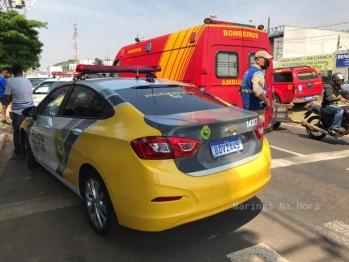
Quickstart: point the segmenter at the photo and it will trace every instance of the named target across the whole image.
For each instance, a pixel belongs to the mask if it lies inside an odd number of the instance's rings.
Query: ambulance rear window
[[[282,72],[278,73],[274,73],[274,82],[293,82],[293,77],[291,72]]]
[[[123,89],[115,90],[122,100],[129,102],[141,112],[146,115],[161,115],[176,114],[180,113],[214,109],[228,107],[230,104],[225,103],[213,96],[193,87],[183,86],[158,86],[153,88],[149,87],[129,88]]]
[[[298,80],[307,80],[318,79],[319,77],[315,71],[304,71],[302,72],[298,72],[297,77],[298,75]]]
[[[233,52],[229,52],[223,51],[225,52],[218,52],[216,55],[216,74],[217,78],[234,78],[238,77],[238,57],[237,53]]]

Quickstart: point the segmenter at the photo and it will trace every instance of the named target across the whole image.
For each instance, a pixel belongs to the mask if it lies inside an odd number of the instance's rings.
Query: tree
[[[10,71],[12,65],[16,63],[22,65],[24,72],[30,68],[34,69],[40,66],[40,55],[42,51],[43,43],[38,39],[39,32],[35,30],[38,28],[47,28],[47,23],[42,22],[35,20],[28,20],[22,15],[21,15],[16,11],[11,11],[7,12],[0,12],[0,69],[6,69]]]
[[[71,64],[75,64],[75,60],[71,59],[67,60],[69,61],[65,61],[54,64],[54,66],[62,66],[62,70],[65,71],[69,71],[69,65]]]
[[[103,65],[104,64],[102,60],[98,58],[95,58],[93,64],[96,65]]]

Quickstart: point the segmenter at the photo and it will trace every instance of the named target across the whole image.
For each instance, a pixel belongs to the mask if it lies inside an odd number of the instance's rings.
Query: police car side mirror
[[[26,117],[31,117],[35,119],[36,121],[37,115],[37,108],[36,106],[32,106],[32,107],[27,108],[22,111],[22,115]]]

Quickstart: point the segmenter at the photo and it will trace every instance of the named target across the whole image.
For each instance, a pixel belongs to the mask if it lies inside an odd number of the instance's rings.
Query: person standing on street
[[[7,122],[6,118],[6,114],[7,108],[10,103],[11,102],[5,101],[5,94],[4,96],[6,86],[7,84],[6,78],[8,73],[6,70],[1,70],[0,75],[0,101],[2,105],[2,119],[1,123],[5,125],[9,125],[11,124]]]
[[[23,110],[34,105],[32,94],[32,84],[27,78],[23,76],[23,70],[21,66],[15,63],[12,67],[12,73],[15,77],[10,81],[9,81],[5,90],[5,97],[8,102],[12,102],[12,119],[13,133],[14,153],[11,159],[22,159],[24,153],[21,146],[20,139],[20,126],[25,117],[21,114]]]
[[[243,107],[244,109],[258,113],[260,117],[264,118],[265,109],[271,105],[268,99],[265,94],[266,89],[265,84],[265,78],[263,70],[267,69],[269,66],[269,60],[273,57],[265,51],[258,51],[255,55],[255,62],[245,73],[243,77],[241,86],[239,91],[242,97]]]

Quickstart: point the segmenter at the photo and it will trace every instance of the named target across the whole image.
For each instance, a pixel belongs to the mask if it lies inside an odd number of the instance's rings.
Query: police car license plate
[[[216,142],[211,142],[210,145],[213,159],[214,158],[215,158],[225,155],[235,152],[243,150],[243,147],[242,142],[240,137],[234,137],[223,140],[215,141]]]
[[[305,99],[306,101],[313,100],[313,97],[312,96],[309,96],[305,97]]]

